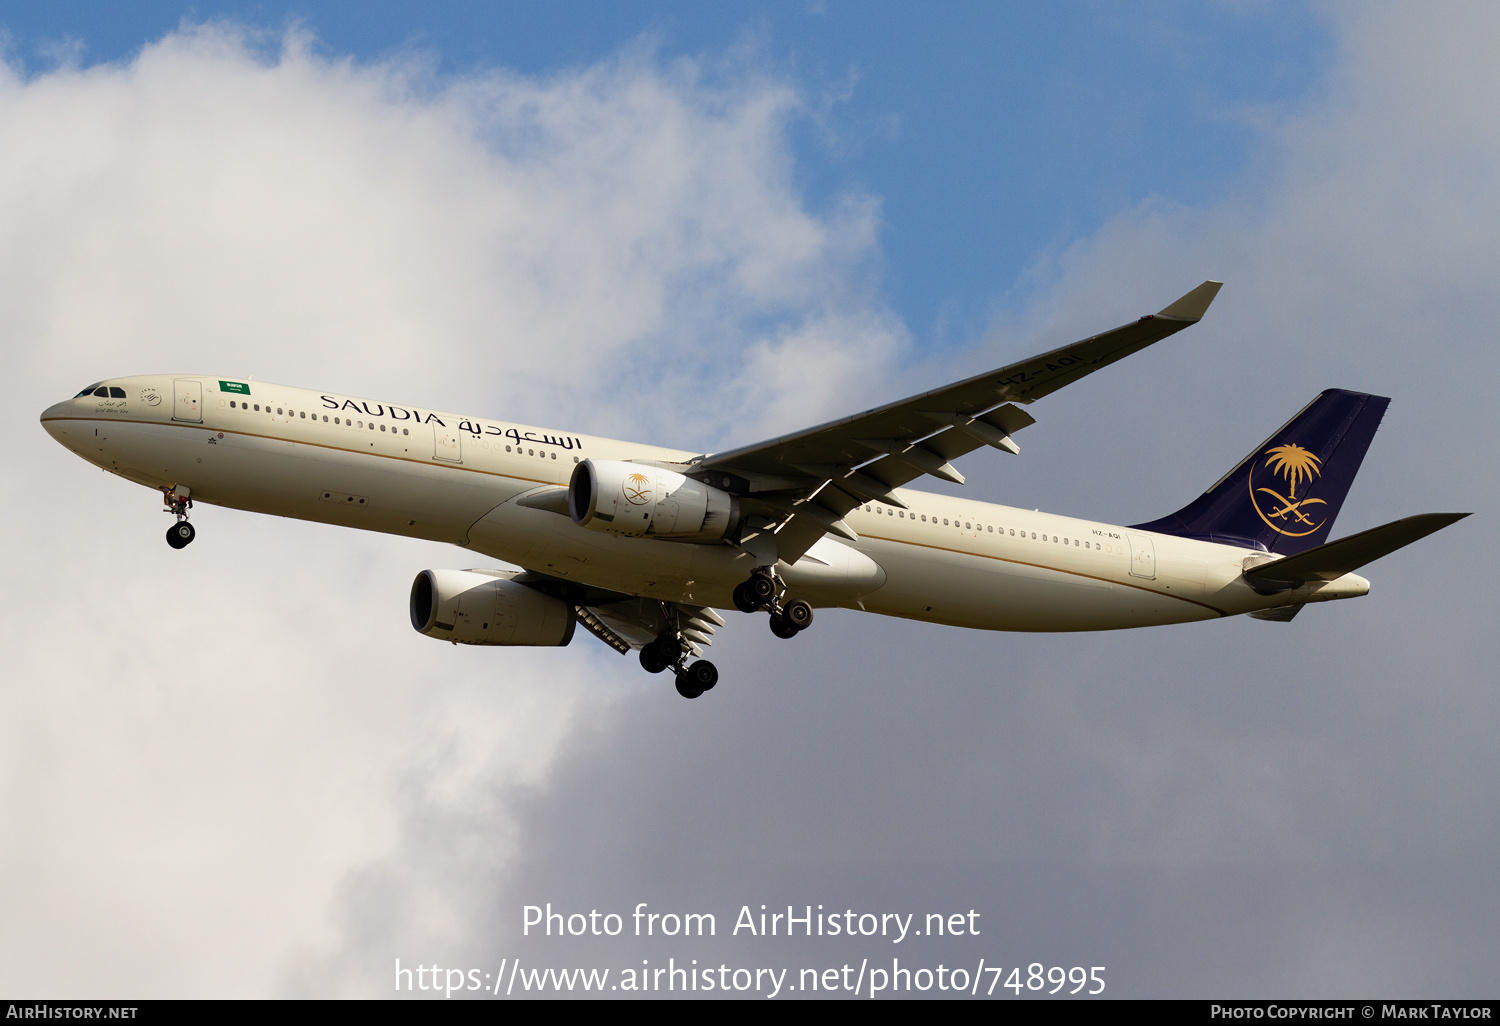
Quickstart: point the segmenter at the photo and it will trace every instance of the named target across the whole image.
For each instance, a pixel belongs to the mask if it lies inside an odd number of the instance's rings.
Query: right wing
[[[1036,421],[1014,403],[1027,404],[1200,321],[1222,284],[1206,281],[1157,313],[1073,344],[940,388],[813,428],[692,461],[690,476],[740,494],[742,512],[759,515],[765,526],[740,544],[792,564],[828,531],[853,539],[855,535],[841,519],[858,505],[872,501],[904,506],[892,490],[927,473],[958,484],[964,481],[950,461],[986,444],[1011,453],[1020,451],[1010,436]]]

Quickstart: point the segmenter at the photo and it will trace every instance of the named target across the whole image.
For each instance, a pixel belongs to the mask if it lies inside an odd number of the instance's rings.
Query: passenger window
[[[386,428],[386,426],[382,424],[380,428],[381,432],[385,432]]]
[[[403,428],[402,432],[404,436],[409,435],[409,430],[405,428]]]

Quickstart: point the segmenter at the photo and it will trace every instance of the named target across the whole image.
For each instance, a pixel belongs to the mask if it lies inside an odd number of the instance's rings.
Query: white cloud
[[[852,371],[887,359],[903,345],[902,328],[871,294],[874,206],[856,197],[826,218],[805,211],[791,185],[786,127],[800,100],[785,84],[635,54],[542,80],[502,74],[439,80],[418,66],[320,59],[296,33],[275,48],[229,24],[183,28],[121,65],[0,73],[0,366],[11,384],[4,425],[17,447],[5,468],[7,605],[0,637],[9,656],[0,726],[6,832],[0,845],[1,983],[8,992],[172,996],[270,993],[297,965],[375,931],[428,951],[461,941],[514,854],[509,798],[541,783],[581,704],[595,712],[644,685],[641,674],[582,635],[569,652],[471,653],[422,640],[404,622],[406,587],[420,567],[471,565],[460,552],[199,507],[199,542],[178,554],[165,549],[155,495],[89,468],[52,443],[35,423],[42,408],[100,376],[158,371],[231,373],[669,443],[710,445],[727,428],[742,442],[768,422],[820,417]],[[792,356],[830,370],[814,379],[787,373]]]

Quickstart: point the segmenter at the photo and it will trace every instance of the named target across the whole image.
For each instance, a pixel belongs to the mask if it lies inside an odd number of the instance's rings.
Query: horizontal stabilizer
[[[1247,614],[1251,618],[1274,622],[1289,622],[1296,617],[1303,608],[1305,604],[1298,603],[1273,607],[1265,609],[1255,610]]]
[[[1252,567],[1244,573],[1252,581],[1295,585],[1310,581],[1332,581],[1466,517],[1469,513],[1429,513],[1406,518],[1310,549],[1293,556]]]

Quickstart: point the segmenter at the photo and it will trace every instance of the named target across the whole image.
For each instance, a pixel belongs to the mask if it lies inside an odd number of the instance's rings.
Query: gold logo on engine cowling
[[[1300,483],[1310,485],[1321,473],[1319,457],[1293,442],[1267,449],[1265,462],[1252,466],[1248,483],[1253,505],[1264,522],[1279,533],[1292,537],[1306,536],[1320,529],[1327,521],[1326,511],[1315,508],[1328,505],[1324,499],[1312,497],[1298,498],[1296,493]],[[1274,488],[1260,482],[1273,481],[1279,477],[1287,483]],[[1280,488],[1285,488],[1286,494],[1281,494]]]
[[[627,501],[634,505],[640,505],[648,503],[651,497],[650,480],[645,474],[635,473],[628,476],[623,483],[622,490]]]

